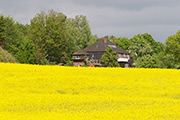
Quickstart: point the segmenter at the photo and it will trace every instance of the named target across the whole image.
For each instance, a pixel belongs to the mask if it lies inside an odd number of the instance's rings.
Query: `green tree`
[[[5,20],[3,15],[0,15],[0,47],[1,45],[4,49],[5,36]]]
[[[107,48],[105,53],[102,55],[101,60],[101,61],[105,66],[110,67],[118,67],[119,65],[118,60],[117,62],[118,56],[118,54],[117,53],[112,51],[112,47],[108,47],[110,48]]]
[[[24,25],[17,22],[16,21],[15,25],[18,31],[19,31],[20,39],[21,40],[18,47],[18,51],[16,53],[16,59],[19,61],[17,62],[29,64],[34,64],[34,54],[35,48],[34,50],[34,45],[31,40],[30,41],[28,37],[29,33],[29,25]]]
[[[125,50],[129,50],[128,49],[130,45],[130,42],[128,38],[124,37],[118,37],[120,38],[116,39],[115,44],[116,42],[116,45]]]
[[[175,63],[176,65],[175,60],[175,59],[173,55],[172,54],[168,54],[164,52],[162,52],[157,55],[158,61],[158,67],[161,68],[175,68],[176,67]]]
[[[16,59],[21,63],[30,64],[34,64],[34,59],[35,61],[34,54],[34,50],[35,52],[34,45],[30,40],[25,40],[20,44],[19,48],[19,52],[18,50]]]
[[[87,57],[85,54],[84,58],[84,62],[83,60],[85,66],[89,65],[88,64]]]
[[[14,55],[15,57],[17,50],[18,52],[18,47],[20,43],[21,39],[19,38],[21,37],[18,30],[15,25],[15,21],[10,17],[6,17],[2,16],[0,18],[2,19],[0,20],[4,22],[2,23],[1,24],[1,34],[0,32],[1,36],[0,41],[1,42],[1,46],[10,53]]]
[[[145,33],[141,35],[141,39],[142,37],[151,47],[154,53],[156,53],[156,54],[163,50],[165,46],[164,47],[163,43],[159,42],[156,42],[151,35],[152,34]]]
[[[148,54],[149,55],[142,56],[144,57],[138,58],[138,60],[136,62],[136,67],[141,68],[158,68],[158,64],[157,66],[158,61],[156,57],[157,56],[152,56]]]
[[[142,34],[139,34],[130,39],[130,45],[128,49],[128,50],[131,54],[131,57],[132,55],[134,61],[138,60],[137,59],[146,55],[148,55],[152,56],[158,54],[160,52],[164,51],[165,46],[162,43],[158,42],[155,41],[150,34],[146,33]]]
[[[35,50],[34,54],[35,58],[35,63],[40,64],[57,63],[61,62],[65,63],[67,60],[68,39],[66,39],[66,17],[64,14],[56,12],[52,10],[47,14],[43,12],[39,14],[38,14],[31,20],[30,29],[30,39],[34,44]]]
[[[176,35],[169,36],[165,43],[166,45],[166,50],[165,50],[167,54],[169,54],[173,55],[175,63],[175,64],[179,64],[180,66],[180,32],[179,30],[176,34]]]
[[[6,17],[2,15],[0,17],[0,31],[1,36],[0,39],[0,46],[6,50],[14,56],[18,62],[23,63],[28,63],[26,62],[24,62],[26,58],[30,57],[28,55],[27,57],[28,49],[27,51],[25,46],[24,48],[24,43],[27,43],[27,27],[19,23],[14,21],[13,18],[9,17],[10,16]],[[33,63],[33,59],[31,62],[28,62],[29,63]],[[32,52],[30,56],[32,56],[33,55]],[[26,50],[26,55],[25,53]],[[22,48],[23,46],[23,50]]]
[[[70,18],[67,20],[67,24],[68,30],[67,28],[68,33],[67,38],[68,36],[69,41],[71,41],[71,47],[72,53],[80,49],[82,49],[93,43],[98,40],[97,36],[93,36],[91,32],[91,30],[88,22],[86,16],[80,15],[79,15],[74,18]]]

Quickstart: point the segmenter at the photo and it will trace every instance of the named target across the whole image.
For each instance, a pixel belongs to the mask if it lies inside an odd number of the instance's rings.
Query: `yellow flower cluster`
[[[117,68],[83,68],[71,67],[49,66],[26,65],[18,64],[10,64],[0,63],[0,120],[53,120],[95,120],[102,119],[111,120],[115,119],[120,120],[136,119],[141,120],[151,119],[164,120],[175,120],[180,119],[180,70],[164,69],[137,69],[133,68],[129,69]]]

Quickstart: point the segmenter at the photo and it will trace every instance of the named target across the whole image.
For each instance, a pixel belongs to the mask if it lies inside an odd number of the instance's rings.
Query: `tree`
[[[130,45],[130,42],[128,38],[124,37],[118,37],[120,38],[116,39],[115,44],[116,42],[116,45],[125,50],[129,50],[128,49]]]
[[[0,47],[1,45],[4,49],[5,36],[5,20],[3,15],[0,15]]]
[[[151,35],[152,34],[145,33],[140,36],[151,46],[151,47],[154,53],[156,53],[156,54],[163,50],[164,46],[162,43],[158,42],[155,41]]]
[[[135,36],[128,41],[130,41],[130,45],[128,49],[128,50],[131,54],[131,57],[132,55],[134,61],[138,60],[137,59],[142,57],[148,55],[152,56],[158,54],[160,52],[164,51],[164,47],[165,48],[163,44],[159,42],[157,42],[153,39],[151,35],[147,33],[143,33],[145,34],[139,34]]]
[[[27,39],[26,41],[27,35],[26,31],[27,27],[19,23],[14,21],[13,18],[9,17],[10,16],[6,17],[2,15],[0,17],[0,46],[4,49],[10,53],[15,57],[18,62],[23,63],[25,62],[21,60],[23,59],[22,58],[25,60],[28,56],[27,52],[28,52],[24,46],[24,41],[25,42],[27,43]],[[25,50],[26,52],[26,54],[24,54],[24,52]],[[21,50],[21,49],[23,46],[23,50]],[[32,63],[33,63],[33,61],[29,62]],[[24,56],[22,57],[20,56]],[[21,29],[22,28],[24,29]],[[21,51],[23,52],[20,52]]]
[[[79,15],[74,18],[69,18],[66,23],[67,23],[67,28],[68,34],[67,36],[72,45],[71,46],[72,53],[73,53],[78,50],[81,49],[82,49],[93,43],[98,40],[97,36],[93,36],[91,32],[91,30],[88,22],[86,16],[80,15]]]
[[[17,57],[15,58],[19,61],[17,62],[28,64],[34,64],[34,58],[35,60],[34,55],[35,48],[34,50],[34,45],[30,40],[26,40],[26,39],[20,44],[19,49],[19,51],[17,53]]]
[[[158,64],[157,66],[158,61],[156,57],[154,56],[152,56],[148,54],[149,55],[142,56],[144,57],[138,58],[138,60],[136,62],[136,67],[141,68],[158,68]]]
[[[160,53],[159,52],[157,59],[158,57],[158,62],[159,60],[158,64],[159,68],[175,68],[176,67],[175,63],[176,65],[175,60],[175,59],[173,55],[172,54],[168,54],[164,52]]]
[[[166,45],[166,50],[165,50],[167,54],[170,54],[174,56],[174,58],[175,64],[179,64],[180,66],[180,32],[179,30],[176,34],[176,35],[169,36],[165,43]]]
[[[85,54],[84,58],[84,62],[83,60],[85,66],[89,65],[88,64],[87,57]]]
[[[68,39],[66,39],[66,17],[64,14],[56,12],[52,10],[47,14],[43,12],[39,14],[38,14],[31,20],[30,29],[30,41],[31,39],[33,43],[35,48],[34,57],[35,55],[35,63],[37,64],[41,64],[56,63],[54,64],[61,62],[65,63],[67,60]]]
[[[110,48],[107,48],[105,53],[102,55],[101,60],[101,61],[105,66],[110,67],[118,67],[119,65],[118,60],[117,62],[118,56],[118,54],[117,53],[112,51],[112,47],[108,47]]]

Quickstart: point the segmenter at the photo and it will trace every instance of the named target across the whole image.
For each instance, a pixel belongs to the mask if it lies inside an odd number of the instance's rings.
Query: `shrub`
[[[2,47],[0,47],[0,62],[9,63],[16,63],[17,62],[15,58],[16,57],[14,57],[9,53],[5,50],[2,49]]]

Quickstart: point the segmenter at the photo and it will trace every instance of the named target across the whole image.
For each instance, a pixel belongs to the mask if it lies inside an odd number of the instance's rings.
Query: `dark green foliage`
[[[165,43],[166,45],[166,53],[169,54],[173,55],[175,63],[178,64],[180,64],[180,32],[179,30],[176,34],[176,35],[169,36]]]
[[[84,59],[84,64],[87,66],[88,65],[87,56],[85,56]]]
[[[71,58],[73,53],[82,48],[84,48],[89,45],[98,40],[97,36],[92,36],[90,28],[87,20],[85,16],[76,16],[75,19],[67,19],[65,15],[52,10],[47,13],[41,13],[36,15],[31,21],[31,25],[23,25],[19,23],[15,23],[15,21],[10,17],[5,17],[2,15],[0,15],[0,46],[2,47],[14,56],[15,56],[17,60],[21,63],[38,64],[47,64],[68,63]]]
[[[4,33],[5,37],[4,35],[4,39],[1,39],[2,44],[3,42],[2,46],[3,48],[13,55],[16,56],[16,54],[18,51],[18,47],[20,44],[21,39],[22,41],[20,33],[16,27],[15,23],[13,19],[9,17],[4,17],[4,22],[5,28],[3,32],[1,33]]]
[[[175,68],[176,67],[175,63],[175,59],[173,55],[172,54],[168,54],[164,52],[159,54],[158,53],[159,65],[160,65],[159,68]]]
[[[148,54],[149,55],[142,56],[144,57],[138,58],[138,60],[136,62],[136,67],[141,68],[158,68],[158,64],[157,66],[158,62],[158,61],[156,57],[157,56],[152,55],[154,56],[152,56]]]
[[[131,52],[129,53],[132,53],[133,59],[135,60],[139,57],[141,57],[145,55],[150,54],[151,56],[160,52],[164,50],[164,45],[162,43],[158,42],[155,41],[150,34],[145,33],[145,34],[140,35],[139,33],[138,35],[133,37],[134,38],[130,39],[130,47],[127,49]]]
[[[2,62],[16,62],[32,64],[51,64],[64,63],[67,65],[73,65],[71,58],[73,53],[90,45],[98,40],[98,36],[93,36],[88,22],[86,16],[78,15],[74,18],[69,18],[67,19],[65,15],[51,10],[47,14],[43,12],[35,16],[31,21],[31,25],[24,25],[14,21],[12,17],[0,15],[0,45],[1,49],[0,58]],[[116,40],[115,44],[127,51],[131,53],[131,57],[133,57],[136,67],[165,68],[180,68],[180,30],[175,35],[169,36],[165,43],[165,45],[160,42],[156,42],[151,35],[147,33],[135,35],[133,38],[129,39],[125,37],[121,37],[117,38],[114,36],[104,36],[113,43],[113,39]],[[119,66],[117,63],[117,54],[106,50],[106,54],[104,54],[102,59],[105,64],[110,67],[115,66]],[[85,64],[88,63],[84,60]]]
[[[116,44],[117,45],[121,48],[125,50],[129,50],[128,49],[130,45],[130,40],[128,38],[122,37],[124,38],[120,37],[118,39],[117,38],[115,42]]]
[[[3,15],[0,15],[0,47],[1,45],[4,49],[4,43],[6,35],[5,34],[5,20]]]
[[[71,18],[67,20],[67,24],[68,30],[67,28],[68,33],[67,31],[67,36],[69,40],[71,43],[71,47],[72,53],[78,51],[80,49],[82,49],[90,45],[98,40],[97,36],[92,36],[91,30],[88,22],[86,16],[81,15],[77,15],[75,18]]]
[[[119,55],[115,52],[113,52],[111,47],[110,47],[108,48],[107,48],[105,53],[102,55],[101,60],[101,61],[105,66],[110,67],[118,67],[119,65],[118,60],[117,62],[118,56]]]
[[[146,33],[144,34],[139,34],[130,39],[130,45],[128,49],[128,50],[131,54],[131,57],[133,57],[133,59],[136,65],[136,67],[141,67],[143,66],[147,67],[147,66],[151,67],[157,67],[156,63],[157,61],[159,59],[154,60],[150,58],[154,58],[154,56],[156,56],[159,52],[163,52],[165,47],[162,43],[158,42],[155,41],[150,34]],[[147,59],[145,58],[149,58],[150,60],[146,62],[149,63],[154,65],[147,65],[145,66],[145,61],[141,60],[143,59]],[[152,62],[152,61],[156,61],[156,62]],[[142,65],[140,65],[141,63],[142,61]]]
[[[68,41],[66,38],[66,17],[64,14],[55,12],[56,11],[51,10],[48,14],[41,12],[43,13],[38,14],[31,20],[30,29],[30,41],[31,39],[35,47],[35,51],[34,53],[35,59],[35,63],[39,64],[56,63],[62,62],[64,63],[66,62]]]
[[[34,48],[34,44],[29,40],[25,40],[27,41],[24,41],[20,44],[19,49],[17,53],[17,57],[16,58],[20,63],[33,64],[34,64],[34,53],[35,49]]]
[[[27,27],[19,23],[15,23],[15,21],[10,17],[6,17],[2,15],[1,14],[0,20],[1,18],[0,27],[1,31],[0,32],[1,36],[0,41],[0,46],[6,50],[14,56],[18,62],[23,63],[29,63],[33,64],[34,63],[32,50],[29,48],[27,47],[30,45],[27,45],[29,41],[27,41]],[[1,24],[2,22],[3,20],[3,24]]]
[[[68,61],[66,64],[66,66],[73,66],[73,61]]]
[[[9,63],[16,63],[17,62],[15,58],[16,57],[14,57],[9,53],[5,50],[3,50],[0,46],[0,62]]]

